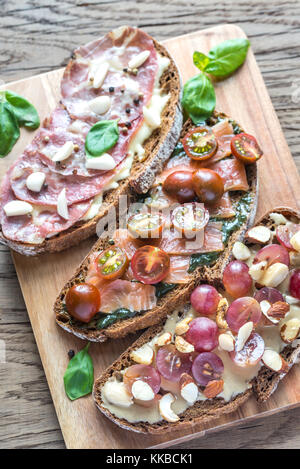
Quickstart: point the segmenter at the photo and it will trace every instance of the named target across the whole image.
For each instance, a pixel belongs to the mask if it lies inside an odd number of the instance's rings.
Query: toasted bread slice
[[[13,241],[6,238],[0,230],[0,243],[4,244],[16,251],[24,255],[33,256],[45,253],[61,251],[77,244],[83,240],[95,234],[98,221],[107,215],[108,211],[113,208],[118,209],[118,201],[120,196],[129,196],[132,185],[135,189],[139,193],[147,192],[154,180],[155,176],[162,168],[164,163],[170,155],[178,139],[182,125],[182,116],[180,104],[181,86],[181,81],[178,69],[174,61],[164,46],[153,39],[155,48],[160,55],[169,58],[170,64],[161,77],[160,82],[161,89],[170,94],[170,98],[162,113],[161,126],[153,132],[143,145],[145,150],[145,158],[143,162],[138,161],[136,156],[132,166],[130,176],[119,183],[119,187],[104,193],[103,202],[97,216],[87,221],[78,222],[68,229],[46,240],[42,243],[37,245]]]
[[[249,398],[252,392],[250,388],[244,392],[238,395],[232,400],[227,403],[224,399],[218,398],[202,401],[198,401],[179,415],[180,420],[174,423],[170,423],[164,420],[151,424],[144,422],[131,423],[123,418],[119,418],[112,414],[103,404],[103,400],[101,394],[102,387],[109,378],[113,376],[118,376],[120,371],[136,363],[131,359],[130,355],[132,351],[139,348],[153,339],[158,334],[163,330],[164,322],[150,328],[139,337],[112,365],[107,368],[99,378],[94,382],[93,395],[96,406],[103,414],[119,426],[125,429],[140,433],[157,434],[169,432],[173,431],[180,427],[180,429],[191,428],[198,423],[205,424],[217,418],[226,413],[230,413],[234,411]]]
[[[216,263],[211,267],[206,266],[198,267],[191,276],[191,281],[187,284],[179,285],[169,292],[162,298],[158,300],[156,307],[132,318],[128,319],[123,319],[104,329],[98,330],[89,330],[83,325],[79,327],[78,323],[74,322],[64,308],[64,302],[66,293],[70,287],[76,283],[84,282],[88,268],[90,252],[86,257],[69,282],[65,285],[55,303],[54,308],[57,324],[67,331],[83,339],[98,342],[102,342],[109,338],[116,339],[138,330],[157,324],[179,305],[184,303],[188,300],[191,293],[197,284],[205,280],[219,283],[222,277],[222,273],[226,265],[231,259],[232,246],[237,240],[241,240],[248,227],[252,225],[254,221],[256,210],[258,189],[257,170],[256,165],[248,165],[246,168],[248,181],[252,198],[247,220],[231,235],[228,243],[224,251],[219,257]],[[100,239],[92,248],[92,252],[102,250],[109,246],[108,241]],[[215,113],[210,120],[210,125],[214,125],[218,119],[226,117],[223,113]],[[189,119],[184,125],[181,134],[182,138],[188,130],[194,126]],[[236,192],[234,197],[238,200],[243,193]]]
[[[258,401],[262,402],[267,400],[276,389],[281,380],[286,376],[286,373],[278,373],[271,370],[264,365],[259,371],[257,378],[253,381],[253,390]],[[292,209],[285,207],[279,207],[271,210],[259,219],[256,225],[264,225],[272,229],[276,226],[274,222],[270,217],[270,213],[278,213],[288,218],[293,217],[300,223],[300,213]],[[291,345],[287,345],[281,353],[282,357],[285,359],[289,366],[289,370],[297,362],[300,356],[300,345],[293,347]]]

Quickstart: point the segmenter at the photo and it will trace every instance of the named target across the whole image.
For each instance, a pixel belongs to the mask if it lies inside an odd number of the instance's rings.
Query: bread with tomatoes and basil
[[[0,219],[0,242],[25,255],[32,255],[63,250],[94,234],[99,220],[103,220],[110,210],[118,209],[120,196],[129,197],[132,185],[139,192],[146,192],[173,149],[180,134],[182,119],[180,104],[181,83],[177,66],[165,47],[138,28],[124,26],[107,34],[103,37],[76,49],[64,72],[60,85],[61,99],[54,111],[45,120],[32,141],[9,169],[3,179],[0,191],[1,202]]]
[[[99,239],[73,276],[62,289],[54,308],[58,325],[79,337],[92,341],[101,342],[109,338],[115,339],[158,323],[180,304],[186,302],[196,285],[205,279],[219,283],[225,267],[232,255],[232,248],[235,242],[242,239],[244,234],[255,218],[257,199],[257,166],[255,162],[248,163],[234,148],[235,143],[244,144],[244,136],[254,142],[254,152],[261,152],[255,139],[244,134],[238,124],[224,114],[216,112],[207,122],[205,126],[196,126],[189,120],[185,123],[177,146],[147,193],[134,196],[135,205],[130,206],[125,225],[119,228],[106,239]],[[186,225],[182,210],[193,223]]]
[[[236,242],[233,247],[234,260],[227,265],[221,283],[212,282],[202,283],[194,289],[187,304],[172,311],[162,323],[149,329],[95,380],[93,393],[95,404],[102,413],[122,428],[141,433],[159,434],[184,428],[208,423],[226,413],[233,412],[252,395],[260,402],[267,400],[300,356],[299,338],[300,332],[300,214],[294,210],[282,207],[273,209],[260,219],[256,225],[248,230],[244,243]]]

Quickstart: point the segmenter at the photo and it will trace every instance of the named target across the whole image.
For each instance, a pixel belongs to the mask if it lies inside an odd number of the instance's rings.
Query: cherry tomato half
[[[253,163],[260,159],[263,153],[256,140],[253,136],[245,133],[241,133],[234,136],[231,141],[231,150],[234,155],[239,159],[245,163]]]
[[[129,262],[128,258],[125,251],[118,247],[113,246],[108,248],[99,254],[95,262],[96,262],[98,275],[105,280],[113,280],[121,277],[125,272],[128,266]]]
[[[163,184],[163,190],[169,195],[176,198],[178,202],[182,203],[189,202],[195,199],[196,195],[194,190],[192,181],[193,173],[190,171],[175,171],[170,174],[165,180]]]
[[[138,249],[135,253],[131,261],[131,266],[134,277],[141,282],[145,284],[155,284],[159,282],[164,279],[167,275],[169,271],[170,265],[170,259],[168,254],[162,250],[156,247],[146,245]]]
[[[94,286],[95,285],[84,283],[73,285],[69,290],[66,295],[66,308],[69,314],[76,319],[87,324],[100,309],[101,301],[100,291]]]
[[[198,161],[202,161],[206,160],[210,158],[216,153],[218,146],[215,136],[212,131],[209,127],[204,126],[192,129],[186,134],[182,141],[183,146],[186,153],[189,157],[193,159]]]
[[[224,193],[224,184],[222,179],[220,175],[216,172],[212,170],[208,169],[199,169],[193,173],[193,186],[195,191],[201,202],[210,205],[214,205],[220,200]]]
[[[194,203],[187,203],[183,205],[177,207],[172,211],[171,218],[172,223],[175,229],[187,238],[191,238],[195,237],[198,233],[203,233],[204,238],[204,229],[207,224],[209,220],[209,212],[205,209],[203,204],[192,202]]]
[[[129,217],[127,225],[130,234],[136,238],[143,238],[141,239],[150,238],[157,238],[160,236],[163,226],[163,220],[161,214],[157,213],[144,212],[135,214]]]

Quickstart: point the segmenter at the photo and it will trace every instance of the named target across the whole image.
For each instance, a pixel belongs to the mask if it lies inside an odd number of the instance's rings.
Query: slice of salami
[[[85,201],[81,203],[71,205],[69,208],[69,219],[66,220],[60,216],[54,208],[48,207],[38,207],[34,206],[32,214],[28,215],[24,215],[7,217],[3,208],[5,204],[15,199],[14,195],[11,189],[9,179],[10,171],[4,179],[1,189],[1,226],[4,236],[11,240],[32,244],[40,244],[49,236],[66,230],[83,217],[91,205],[92,200]]]
[[[143,106],[147,104],[152,95],[155,78],[158,68],[157,56],[152,39],[146,33],[131,27],[126,27],[110,33],[102,38],[77,49],[74,53],[75,59],[71,60],[66,68],[61,85],[63,104],[68,110],[71,116],[94,123],[101,119],[105,120],[119,118],[121,123],[132,122],[141,115]],[[112,104],[105,114],[98,115],[89,108],[89,102],[99,96],[108,96]],[[128,65],[131,59],[145,51],[149,51],[149,57],[133,74]],[[109,67],[103,83],[99,88],[95,88],[92,79],[105,65],[107,63]]]

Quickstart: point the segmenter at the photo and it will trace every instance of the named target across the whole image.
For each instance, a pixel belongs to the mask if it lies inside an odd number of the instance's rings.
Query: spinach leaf
[[[159,283],[155,285],[156,295],[156,297],[160,299],[170,291],[174,289],[177,285],[175,284],[170,284],[162,282],[159,282]]]
[[[203,122],[213,113],[216,103],[216,97],[213,85],[208,77],[204,73],[200,73],[186,82],[184,86],[182,104],[183,107],[192,120],[195,125]]]
[[[247,39],[241,38],[236,39],[228,40],[221,43],[211,49],[208,54],[209,61],[205,67],[204,71],[215,76],[219,77],[223,77],[232,73],[239,67],[244,63],[250,43]]]
[[[193,60],[194,64],[200,71],[204,71],[210,60],[209,57],[202,53],[197,51],[195,51],[193,55]]]
[[[100,313],[98,322],[97,323],[97,329],[102,329],[108,327],[113,324],[120,319],[124,319],[133,317],[139,313],[136,311],[131,311],[128,309],[124,308],[120,308],[109,314],[101,313]]]
[[[197,267],[202,266],[211,266],[218,258],[221,253],[219,252],[209,252],[211,253],[194,254],[191,256],[190,261],[190,265],[188,271],[188,273],[192,273]]]
[[[1,100],[0,96],[0,156],[1,158],[5,156],[9,153],[16,142],[20,136],[20,132],[17,120],[10,104],[5,101]]]
[[[70,400],[74,400],[84,396],[91,393],[92,391],[94,379],[94,369],[92,359],[88,352],[88,350],[90,343],[88,343],[85,348],[80,351],[71,359],[69,363],[66,371],[64,375],[64,383],[65,391]]]
[[[229,238],[233,232],[240,228],[247,218],[251,207],[251,203],[253,199],[252,193],[247,192],[244,196],[240,198],[238,202],[236,203],[234,208],[236,213],[234,217],[229,219],[223,220],[222,233],[223,231],[223,243],[227,245]]]
[[[116,120],[111,120],[109,121],[100,121],[93,126],[88,133],[86,138],[85,145],[86,152],[88,157],[96,157],[101,155],[114,146],[118,140],[119,136],[118,121]]]
[[[18,122],[19,126],[25,126],[25,127],[33,130],[39,127],[40,121],[38,114],[35,108],[31,103],[21,96],[11,91],[5,91],[5,97],[6,99],[12,107],[16,118]]]

